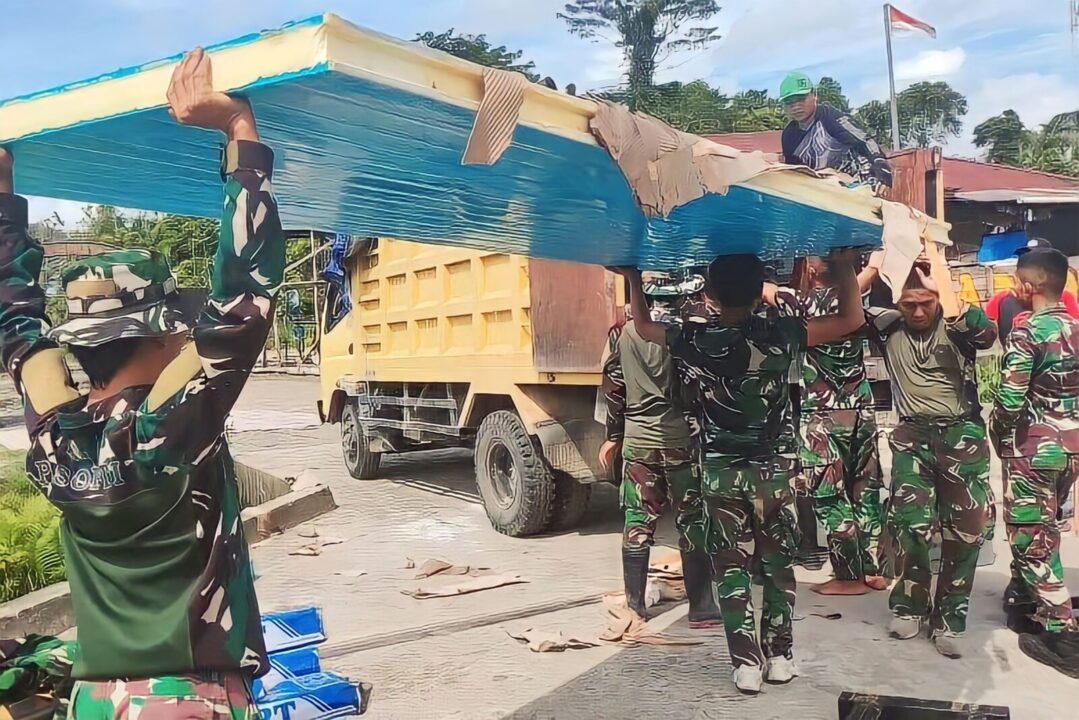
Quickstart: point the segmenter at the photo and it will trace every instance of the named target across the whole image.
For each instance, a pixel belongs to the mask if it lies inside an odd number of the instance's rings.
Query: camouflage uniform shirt
[[[801,411],[807,413],[822,411],[873,408],[873,399],[864,364],[864,347],[861,335],[857,334],[838,342],[819,345],[806,350],[802,366],[801,381],[802,388]],[[821,317],[838,314],[838,295],[834,287],[821,287],[806,293],[800,293],[784,288],[776,293],[785,303],[799,306],[807,318]]]
[[[224,436],[224,423],[264,344],[272,319],[272,300],[283,277],[284,239],[270,182],[271,166],[235,170],[226,180],[224,210],[209,299],[186,346],[153,386],[133,387],[93,404],[75,390],[63,365],[62,353],[46,335],[45,296],[39,281],[43,250],[27,233],[25,199],[0,194],[0,348],[3,364],[24,396],[25,420],[31,442],[26,465],[32,480],[62,513],[62,539],[81,651],[72,674],[77,678],[146,677],[200,671],[239,671],[261,676],[268,668],[253,580],[242,527],[233,464]]]
[[[737,326],[724,325],[714,316],[705,323],[688,322],[668,329],[667,339],[687,406],[700,429],[702,451],[707,455],[728,455],[749,458],[795,453],[797,448],[792,420],[788,379],[791,365],[806,347],[807,320],[799,306],[777,297],[777,305]]]
[[[1019,316],[1007,340],[1003,362],[1002,381],[992,416],[992,425],[1001,456],[1037,458],[1048,467],[1059,465],[1063,455],[1079,455],[1079,321],[1071,317],[1063,306],[1053,306],[1025,316]]]

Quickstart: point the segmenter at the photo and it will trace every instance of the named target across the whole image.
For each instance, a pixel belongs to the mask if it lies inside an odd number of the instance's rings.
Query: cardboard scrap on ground
[[[507,631],[508,636],[527,645],[532,652],[560,652],[570,649],[584,649],[598,647],[598,643],[588,641],[573,637],[565,637],[561,631],[553,632],[529,628],[518,635]]]
[[[499,574],[477,570],[475,575],[468,576],[464,579],[438,585],[422,585],[413,590],[402,590],[402,593],[417,599],[425,599],[443,597],[451,597],[511,585],[530,582],[518,575],[511,573],[505,573]]]
[[[323,547],[341,544],[345,542],[343,538],[332,536],[321,536],[315,528],[301,530],[298,532],[299,537],[311,540],[290,552],[289,555],[304,556],[316,556],[320,555]]]
[[[628,646],[645,645],[687,646],[703,644],[703,640],[678,638],[656,633],[649,628],[644,619],[627,607],[618,598],[617,593],[603,598],[607,610],[609,623],[607,629],[598,638],[602,641],[616,643]]]
[[[477,576],[490,569],[476,567],[455,565],[447,561],[439,559],[430,559],[421,564],[419,570],[415,576],[416,579],[421,579],[437,575],[464,575]]]

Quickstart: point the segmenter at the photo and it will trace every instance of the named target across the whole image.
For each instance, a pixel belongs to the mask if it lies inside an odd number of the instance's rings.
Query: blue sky
[[[0,97],[9,97],[69,82],[321,12],[332,11],[351,21],[405,39],[425,30],[485,33],[496,43],[524,50],[541,73],[585,89],[615,85],[621,73],[619,51],[604,43],[593,43],[570,36],[556,14],[565,0],[263,0],[5,0],[4,40],[0,45]],[[1039,125],[1058,112],[1079,109],[1079,54],[1068,29],[1068,0],[896,0],[898,8],[938,28],[937,40],[920,35],[897,37],[894,44],[898,88],[920,80],[945,80],[967,96],[970,105],[963,136],[948,144],[948,153],[973,157],[970,131],[978,122],[1005,109],[1013,108],[1028,125]],[[704,51],[692,51],[670,58],[661,66],[660,80],[688,80],[703,78],[729,92],[751,88],[775,88],[788,70],[802,69],[816,79],[825,74],[837,78],[855,103],[888,96],[881,2],[869,0],[719,0],[723,8],[714,20],[724,39]],[[32,202],[32,214],[39,218],[57,210],[70,222],[81,216],[73,204],[42,200]]]

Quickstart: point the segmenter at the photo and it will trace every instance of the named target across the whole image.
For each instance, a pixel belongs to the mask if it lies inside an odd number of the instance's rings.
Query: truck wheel
[[[554,494],[554,482],[551,474],[533,443],[518,415],[511,411],[496,411],[485,417],[477,432],[474,458],[478,490],[492,526],[501,533],[515,537],[538,533],[545,529],[550,519]]]
[[[554,502],[551,519],[548,529],[555,532],[572,530],[577,527],[589,507],[592,494],[592,485],[580,483],[565,473],[555,472]]]
[[[359,416],[355,403],[350,401],[346,404],[341,416],[341,437],[343,457],[346,467],[353,478],[365,480],[375,478],[381,464],[382,453],[370,451],[370,438]]]

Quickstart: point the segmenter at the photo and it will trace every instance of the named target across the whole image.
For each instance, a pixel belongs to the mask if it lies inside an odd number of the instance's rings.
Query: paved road
[[[1008,705],[1018,719],[1073,717],[1079,683],[1045,671],[1019,653],[1015,636],[1003,629],[998,599],[1007,580],[1006,549],[998,536],[996,565],[980,569],[973,598],[967,657],[953,662],[940,657],[926,640],[899,642],[886,639],[887,608],[883,594],[828,603],[807,589],[826,574],[801,572],[795,648],[804,676],[789,686],[769,689],[757,699],[744,699],[732,693],[724,640],[716,634],[694,648],[605,648],[536,655],[507,636],[506,632],[538,627],[593,638],[605,627],[602,606],[593,603],[535,615],[536,611],[580,602],[620,586],[619,529],[614,493],[604,486],[582,528],[562,535],[516,540],[491,531],[476,495],[468,453],[442,451],[391,458],[383,465],[382,480],[352,481],[341,463],[335,427],[319,426],[313,410],[318,385],[310,378],[257,377],[242,396],[232,429],[236,456],[257,467],[304,481],[326,482],[333,488],[340,509],[314,523],[319,533],[345,539],[314,558],[288,555],[304,541],[295,530],[260,544],[254,550],[260,600],[266,610],[312,602],[324,607],[330,640],[324,650],[328,666],[375,684],[371,718],[610,718],[835,718],[838,693],[847,690]],[[430,557],[522,574],[529,583],[448,599],[416,600],[400,592],[416,585],[405,559],[419,563]],[[676,634],[687,634],[682,606],[655,621]],[[1072,579],[1079,576],[1079,543],[1070,537],[1064,553]],[[810,613],[827,610],[842,612],[842,620],[827,620]],[[664,526],[659,540],[673,546],[673,528]]]

